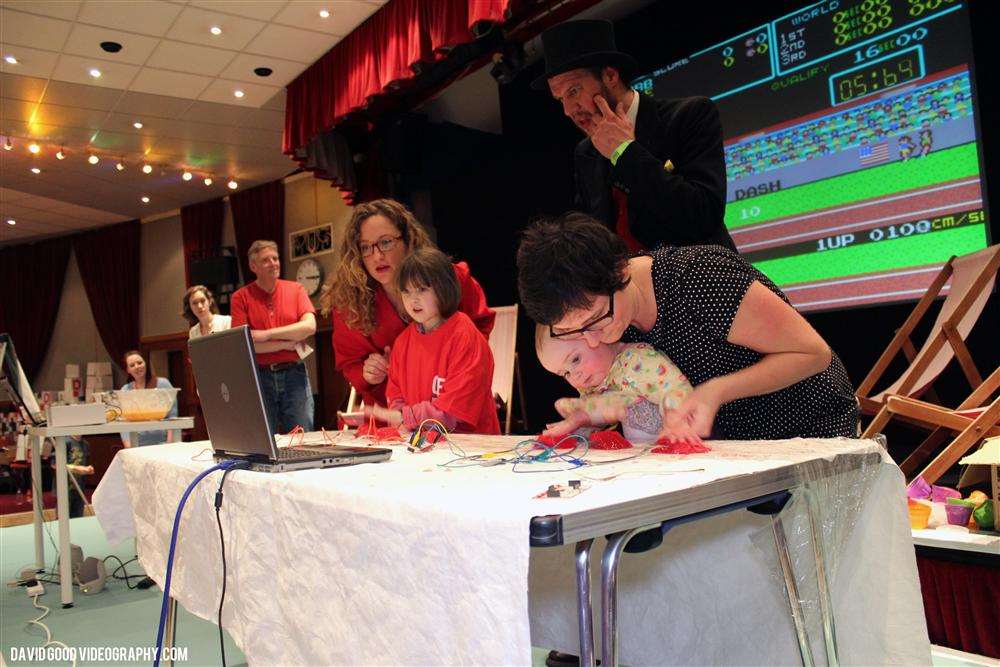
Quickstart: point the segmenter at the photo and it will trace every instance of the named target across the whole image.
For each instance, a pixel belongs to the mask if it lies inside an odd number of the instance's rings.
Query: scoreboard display
[[[778,284],[800,310],[824,310],[917,299],[949,257],[977,251],[989,245],[977,117],[968,8],[959,0],[826,0],[781,17],[636,79],[632,86],[641,93],[663,99],[699,95],[712,98],[718,106],[724,130],[727,177],[726,224],[740,253]]]

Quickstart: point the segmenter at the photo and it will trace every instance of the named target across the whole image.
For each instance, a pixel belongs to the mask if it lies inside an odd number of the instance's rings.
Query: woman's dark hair
[[[134,355],[139,356],[143,359],[146,368],[145,381],[147,387],[151,382],[155,388],[156,380],[156,376],[150,360],[139,350],[130,350],[125,352],[122,358],[123,363],[123,367],[126,372],[126,376],[130,378],[132,382],[134,380],[128,372],[128,358]]]
[[[204,293],[209,303],[209,311],[214,314],[219,314],[219,310],[214,298],[213,292],[203,285],[194,285],[186,290],[183,300],[183,310],[182,314],[191,326],[198,324],[199,320],[194,314],[190,307],[190,300],[196,292],[200,291]]]
[[[580,212],[570,212],[555,218],[544,218],[535,222],[524,232],[517,252],[518,284],[521,303],[530,317],[538,323],[551,325],[560,321],[569,310],[591,308],[594,297],[608,295],[623,289],[629,282],[625,276],[628,258],[628,252],[623,240],[594,218]]]
[[[401,291],[409,287],[429,287],[435,293],[441,317],[445,320],[457,311],[461,300],[461,289],[452,263],[448,256],[433,246],[425,246],[411,252],[398,267],[395,278],[397,287]]]

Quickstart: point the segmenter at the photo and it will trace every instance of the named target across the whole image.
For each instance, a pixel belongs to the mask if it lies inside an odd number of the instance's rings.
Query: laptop
[[[252,471],[277,472],[381,462],[391,458],[391,449],[339,445],[278,447],[268,421],[258,377],[250,330],[246,325],[194,339],[189,342],[189,350],[207,428],[216,460],[240,459],[250,461]]]

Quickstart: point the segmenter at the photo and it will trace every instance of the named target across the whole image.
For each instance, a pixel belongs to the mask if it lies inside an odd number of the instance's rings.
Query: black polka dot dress
[[[647,342],[667,354],[695,386],[713,378],[733,373],[757,363],[764,355],[751,349],[730,343],[726,339],[740,303],[752,283],[757,280],[788,303],[786,296],[767,277],[736,254],[719,246],[665,247],[652,253],[652,278],[658,313],[652,329],[644,333],[632,326],[625,330],[622,340],[628,342]],[[739,399],[722,406],[717,414],[712,437],[723,439],[783,439],[797,437],[856,437],[860,414],[853,390],[841,360],[834,352],[830,365],[823,371],[776,392]]]

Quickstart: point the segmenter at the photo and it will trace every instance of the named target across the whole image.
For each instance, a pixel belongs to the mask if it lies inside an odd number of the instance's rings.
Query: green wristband
[[[612,165],[615,165],[622,154],[627,148],[634,140],[630,139],[622,142],[612,153],[610,159]]]

